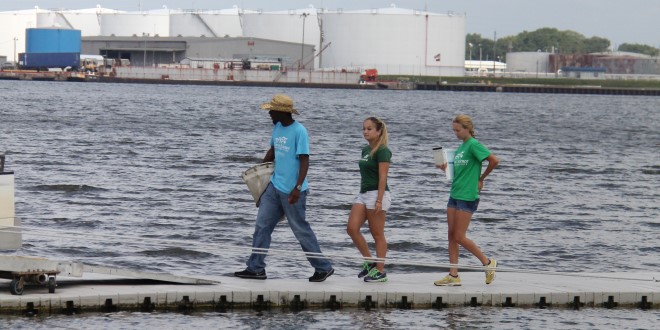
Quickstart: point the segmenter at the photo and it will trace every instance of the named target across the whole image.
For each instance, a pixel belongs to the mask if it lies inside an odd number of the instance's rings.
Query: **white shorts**
[[[375,209],[375,203],[377,198],[378,192],[377,190],[371,190],[373,191],[368,191],[364,193],[359,193],[355,198],[353,204],[361,204],[365,205],[367,209]],[[381,207],[383,211],[388,211],[391,205],[391,197],[389,191],[385,191],[381,203]]]

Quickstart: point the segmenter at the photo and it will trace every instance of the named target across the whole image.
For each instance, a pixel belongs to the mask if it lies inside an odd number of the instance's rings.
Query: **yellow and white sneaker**
[[[497,261],[494,259],[490,259],[490,263],[484,267],[486,267],[486,278],[485,283],[488,284],[492,283],[495,279],[496,275],[495,270],[497,266]]]
[[[434,282],[434,285],[439,286],[461,286],[461,281],[459,276],[454,277],[450,275],[448,275],[443,278],[439,280]]]

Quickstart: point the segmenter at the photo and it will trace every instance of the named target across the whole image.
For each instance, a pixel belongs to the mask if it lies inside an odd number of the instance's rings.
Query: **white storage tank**
[[[506,72],[532,75],[542,74],[540,75],[550,74],[554,74],[553,72],[549,72],[550,69],[549,64],[549,57],[550,53],[544,52],[511,52],[506,54],[506,59],[507,65]]]
[[[25,53],[26,36],[25,32],[26,28],[37,28],[37,14],[47,11],[38,8],[26,10],[0,12],[0,34],[2,42],[0,42],[0,55],[7,56],[7,61],[11,62],[18,61],[18,55],[14,54],[14,45],[16,48],[16,53]]]
[[[320,44],[320,34],[319,19],[316,9],[310,6],[310,8],[302,9],[293,9],[285,11],[242,13],[243,37],[250,37],[283,41],[295,43],[301,43],[314,45],[315,49],[315,54],[321,49]],[[314,60],[314,67],[318,67],[318,58],[312,58],[313,54],[303,54],[302,63],[300,57],[290,61],[304,64]],[[303,22],[304,24],[304,42],[303,39]]]
[[[110,13],[100,15],[101,35],[104,36],[158,36],[165,37],[169,36],[169,10],[165,9],[140,12],[132,12]]]
[[[170,13],[169,35],[175,37],[179,36],[184,37],[241,37],[243,33],[240,20],[240,9],[234,5],[234,8],[215,11],[179,11]]]
[[[415,10],[392,7],[388,8],[345,12],[336,11],[323,14],[323,27],[325,43],[332,42],[331,46],[323,52],[322,68],[377,68],[380,74],[394,74],[444,76],[464,76],[465,30],[465,16],[452,14],[438,14]]]
[[[100,36],[101,30],[99,19],[99,15],[104,14],[119,13],[119,11],[111,9],[103,8],[100,5],[95,8],[73,10],[53,11],[45,11],[37,14],[37,27],[42,28],[52,28],[73,29],[80,30],[82,36]]]

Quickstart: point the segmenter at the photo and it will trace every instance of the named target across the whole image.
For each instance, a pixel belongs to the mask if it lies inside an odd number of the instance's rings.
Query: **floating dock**
[[[660,304],[660,273],[614,273],[606,274],[568,273],[569,276],[499,272],[496,281],[489,285],[485,285],[483,272],[466,272],[461,274],[463,287],[435,287],[433,282],[446,274],[430,273],[388,273],[389,281],[384,283],[365,283],[353,274],[347,275],[338,269],[336,274],[321,283],[310,283],[305,279],[279,279],[257,280],[242,279],[231,276],[204,276],[205,283],[220,282],[215,284],[177,284],[129,280],[125,278],[94,274],[86,274],[80,279],[59,278],[57,293],[49,294],[39,287],[26,287],[23,296],[10,295],[6,281],[0,280],[0,314],[69,314],[86,312],[143,311],[223,311],[239,309],[267,310],[271,309],[300,310],[311,308],[335,310],[344,308],[373,309],[393,308],[398,309],[437,309],[468,306],[559,308],[579,309],[583,307],[617,308],[621,307],[646,309],[655,308]]]

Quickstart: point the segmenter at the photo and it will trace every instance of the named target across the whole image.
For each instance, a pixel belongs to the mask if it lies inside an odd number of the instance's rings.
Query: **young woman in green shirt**
[[[366,241],[360,230],[364,223],[368,222],[370,232],[374,239],[377,258],[386,258],[387,244],[384,233],[384,229],[386,218],[386,213],[390,206],[391,201],[387,178],[392,154],[388,147],[388,137],[386,125],[383,121],[375,117],[369,117],[363,123],[363,135],[368,144],[363,147],[359,165],[361,177],[360,193],[356,197],[352,206],[347,225],[347,232],[362,255],[365,259],[358,277],[363,278],[365,282],[387,282],[387,276],[384,270],[384,261],[374,262],[368,246]]]
[[[457,264],[459,256],[459,245],[466,249],[479,259],[486,268],[486,284],[490,284],[495,278],[495,269],[498,262],[494,259],[489,259],[474,242],[465,236],[473,213],[477,210],[479,202],[479,193],[483,188],[484,180],[498,164],[499,160],[484,146],[475,138],[474,127],[471,118],[467,115],[458,115],[453,121],[452,128],[457,138],[464,141],[455,152],[454,163],[454,173],[447,210],[449,259],[451,264]],[[461,286],[457,268],[451,267],[448,275],[433,283],[438,286]],[[488,162],[486,169],[481,173],[482,164],[483,160]],[[446,171],[447,163],[436,166]]]

